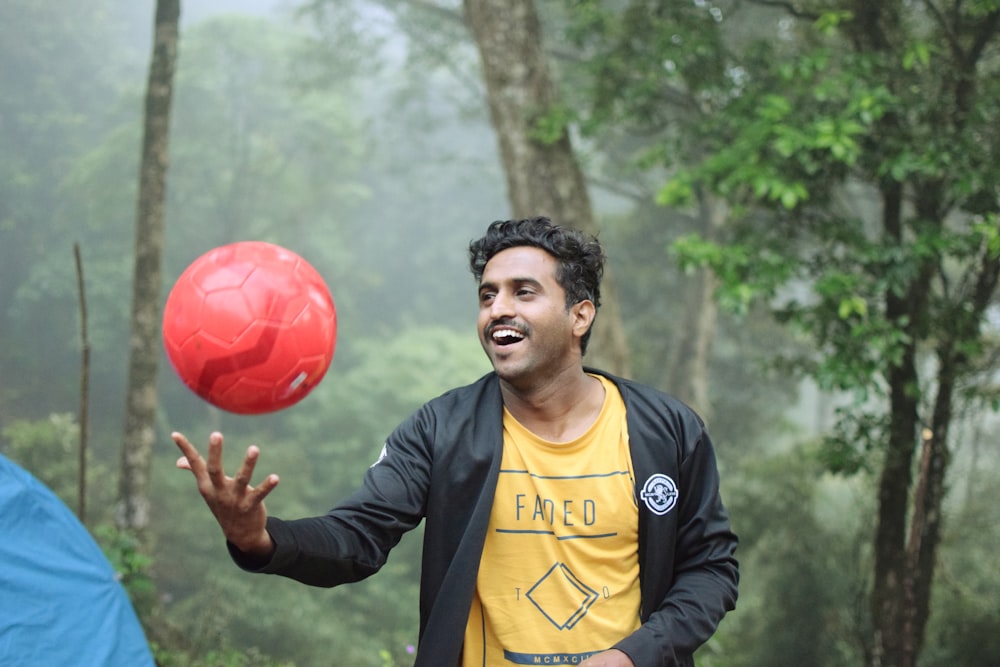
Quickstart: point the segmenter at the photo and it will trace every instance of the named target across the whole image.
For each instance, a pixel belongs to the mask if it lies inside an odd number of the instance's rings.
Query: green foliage
[[[637,167],[662,178],[656,202],[702,220],[714,197],[726,200],[729,220],[674,237],[670,247],[685,268],[710,267],[718,280],[717,298],[731,312],[744,315],[769,311],[795,345],[774,345],[770,355],[778,369],[805,372],[821,389],[851,399],[820,437],[810,464],[860,480],[877,475],[887,449],[896,460],[909,460],[922,426],[946,432],[959,406],[942,406],[954,388],[966,399],[995,397],[996,321],[990,314],[997,295],[996,215],[1000,206],[1000,99],[995,52],[1000,36],[995,7],[948,1],[940,6],[834,2],[759,9],[757,3],[570,2],[584,9],[575,42],[585,49],[595,77],[587,132],[593,137],[618,135],[623,124],[643,139]],[[825,603],[821,583],[838,579],[819,559],[834,548],[813,552],[813,518],[768,503],[774,517],[793,520],[811,539],[788,535],[789,548],[767,544],[767,554],[781,564],[776,580],[791,579],[810,592],[794,590],[760,614],[761,627],[790,610],[778,625],[734,643],[737,664],[854,664],[864,660],[865,646],[830,641],[830,635],[865,637],[869,628],[863,613],[838,626],[810,615],[809,596]],[[903,555],[908,512],[879,516],[880,559],[889,543]],[[881,489],[886,507],[907,507],[914,473],[903,469]],[[858,607],[867,587],[856,583],[842,605]],[[782,631],[791,627],[813,642],[803,645]],[[760,545],[750,544],[749,568],[756,566]],[[807,506],[811,485],[789,507]],[[734,517],[754,509],[738,497]],[[807,550],[815,559],[802,563],[794,549]],[[872,565],[866,556],[849,561],[863,568]],[[740,534],[770,528],[757,523]],[[886,490],[905,489],[887,501]],[[902,603],[920,608],[926,599]],[[860,553],[865,538],[852,539]],[[713,56],[699,57],[707,44]],[[665,223],[681,216],[664,213]]]
[[[977,217],[973,225],[973,230],[979,237],[986,247],[987,257],[991,258],[995,258],[1000,255],[1000,216],[994,212],[994,214]]]
[[[886,437],[887,427],[885,415],[872,413],[859,404],[852,404],[846,407],[836,408],[836,419],[830,433],[824,436],[817,457],[831,473],[853,475],[863,471],[869,474],[874,474],[877,468],[876,453],[881,450]]]
[[[77,493],[78,469],[77,449],[79,441],[79,430],[74,416],[70,414],[52,414],[47,419],[36,421],[18,419],[6,424],[0,432],[5,442],[4,453],[36,476],[69,506],[74,506]]]
[[[0,451],[30,472],[48,487],[69,507],[77,509],[79,489],[79,428],[75,416],[68,414],[51,414],[47,418],[36,420],[14,419],[5,424],[0,432]],[[88,450],[86,461],[88,522],[96,525],[110,520],[115,488],[114,479],[114,466],[101,459],[93,451]]]
[[[690,271],[696,268],[709,268],[721,279],[717,295],[721,304],[726,310],[738,314],[746,314],[752,303],[761,299],[768,299],[774,296],[777,290],[789,280],[798,267],[786,258],[766,249],[744,244],[722,244],[705,240],[697,234],[687,234],[672,243],[670,248],[683,270]]]
[[[570,125],[574,122],[574,114],[563,105],[557,105],[541,113],[537,114],[530,135],[534,140],[544,144],[554,144],[568,135]]]
[[[831,50],[823,48],[779,63],[772,75],[742,91],[729,102],[724,112],[708,120],[706,132],[720,140],[712,143],[713,152],[703,160],[681,170],[661,191],[661,202],[680,206],[684,190],[672,182],[705,183],[735,203],[763,202],[791,210],[818,196],[825,202],[830,180],[843,177],[861,159],[863,139],[883,116],[893,99],[884,85],[858,77],[855,68],[841,67],[834,62]]]
[[[829,37],[835,36],[837,30],[841,29],[843,25],[854,19],[854,12],[850,10],[838,10],[836,11],[826,11],[815,21],[814,26],[817,31],[823,35]]]
[[[983,260],[995,256],[989,241],[996,233],[996,222],[969,221],[959,206],[949,212],[941,207],[986,187],[995,194],[974,198],[978,206],[996,205],[996,187],[982,182],[984,175],[997,172],[987,157],[1000,143],[969,145],[973,135],[996,142],[996,134],[982,124],[993,111],[966,117],[972,126],[941,126],[949,99],[918,97],[919,91],[937,85],[927,65],[948,66],[931,34],[920,21],[899,64],[878,53],[844,50],[839,32],[856,18],[848,11],[830,11],[815,23],[815,38],[787,57],[770,59],[761,55],[777,55],[770,45],[744,53],[745,62],[756,67],[743,89],[702,125],[714,139],[704,157],[676,171],[659,192],[660,203],[677,206],[692,203],[700,188],[707,187],[734,204],[734,230],[720,241],[682,237],[673,247],[685,265],[711,267],[720,280],[720,302],[738,311],[753,299],[769,302],[778,317],[815,341],[817,353],[798,359],[796,365],[814,375],[824,388],[859,392],[862,398],[879,393],[885,373],[902,363],[904,350],[927,341],[949,339],[973,359],[982,356],[984,349],[965,338],[978,326],[961,324],[965,290],[946,291],[949,284],[972,285]],[[844,216],[832,203],[848,189],[865,194],[855,183],[867,178],[876,196],[888,177],[939,199],[927,205],[940,213],[939,220],[903,214],[904,234],[878,234],[871,221]],[[928,299],[926,312],[887,315],[886,298],[903,299],[935,267],[941,267],[941,289]],[[982,79],[983,101],[991,83]],[[953,138],[948,144],[941,139],[948,131]]]
[[[128,592],[133,604],[140,614],[148,614],[155,603],[156,585],[150,575],[153,558],[142,551],[139,540],[133,535],[110,524],[103,524],[94,529],[95,538]]]

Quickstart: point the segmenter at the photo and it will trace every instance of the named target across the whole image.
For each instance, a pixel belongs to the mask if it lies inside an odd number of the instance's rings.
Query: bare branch
[[[83,268],[79,243],[74,243],[73,248],[76,267],[79,307],[80,307],[81,363],[80,393],[78,423],[79,434],[78,461],[78,502],[77,514],[81,523],[86,525],[87,463],[87,453],[89,422],[89,391],[90,349],[88,337],[88,316]]]

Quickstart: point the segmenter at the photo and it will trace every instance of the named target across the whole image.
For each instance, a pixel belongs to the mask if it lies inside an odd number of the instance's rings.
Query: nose
[[[493,298],[490,304],[489,310],[491,319],[496,320],[506,317],[513,316],[513,298],[504,291],[499,291]]]

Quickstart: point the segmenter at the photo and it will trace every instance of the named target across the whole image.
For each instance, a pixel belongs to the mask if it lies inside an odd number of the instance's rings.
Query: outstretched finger
[[[240,489],[248,487],[252,478],[259,456],[259,447],[251,445],[247,450],[246,454],[240,467],[235,474],[234,479]]]
[[[222,434],[216,431],[211,433],[209,439],[206,467],[207,474],[213,485],[218,487],[223,483],[225,478],[222,463],[222,458],[223,438]]]
[[[279,477],[275,474],[270,474],[258,485],[250,490],[250,494],[254,503],[257,504],[262,503],[267,496],[279,483]]]
[[[197,450],[187,439],[184,435],[178,432],[174,432],[170,436],[184,455],[175,462],[178,468],[190,470],[197,475],[204,470],[204,462]]]

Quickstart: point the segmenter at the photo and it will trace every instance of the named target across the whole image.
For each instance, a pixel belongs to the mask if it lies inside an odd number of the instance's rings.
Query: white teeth
[[[493,332],[492,337],[497,340],[504,339],[522,339],[523,335],[516,331],[508,329],[501,329]]]

